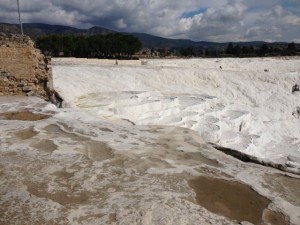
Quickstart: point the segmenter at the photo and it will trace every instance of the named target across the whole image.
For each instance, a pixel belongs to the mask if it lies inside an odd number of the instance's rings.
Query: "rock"
[[[8,78],[8,79],[12,81],[16,81],[16,78],[15,77],[10,75]]]
[[[247,221],[243,221],[238,224],[242,225],[253,225],[253,224]]]
[[[297,90],[299,93],[300,89],[300,86],[297,84],[295,84],[292,88],[292,93],[296,92]]]
[[[33,79],[32,77],[31,82],[37,84],[38,83],[38,79],[34,78]]]
[[[1,69],[0,70],[0,77],[9,77],[10,75],[10,74],[7,70]]]
[[[295,111],[292,112],[292,115],[296,118],[300,118],[300,107],[298,107],[300,106],[296,107]]]
[[[25,92],[29,92],[33,90],[34,89],[30,86],[26,86],[21,89]]]
[[[31,91],[27,93],[26,96],[35,96],[37,94],[33,91]]]
[[[20,82],[22,83],[17,84],[17,87],[24,87],[25,85],[25,83]]]

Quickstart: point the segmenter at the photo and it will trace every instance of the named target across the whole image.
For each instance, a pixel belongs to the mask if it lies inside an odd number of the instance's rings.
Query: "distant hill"
[[[39,23],[25,23],[23,24],[23,28],[24,34],[29,35],[32,39],[36,39],[37,37],[49,35],[54,34],[64,34],[85,35],[94,35],[99,34],[103,35],[111,33],[115,33],[115,31],[111,30],[101,27],[93,27],[89,29],[80,29],[67,26],[57,25],[51,25]],[[14,24],[0,23],[0,32],[7,33],[5,34],[16,33],[20,33],[20,28],[18,24]]]
[[[168,48],[176,48],[193,46],[197,45],[196,42],[190,41],[192,40],[180,39],[172,39],[164,38],[147,34],[143,33],[133,33],[131,34],[137,37],[138,37],[143,44],[144,47],[151,48],[165,47]]]
[[[164,38],[144,33],[127,33],[135,36],[139,38],[145,48],[185,48],[192,47],[190,48],[209,49],[222,49],[227,48],[228,42],[223,43],[209,42],[202,41],[198,42],[186,39],[172,39]],[[99,34],[104,35],[118,32],[103,27],[95,26],[89,29],[80,29],[72,27],[59,25],[53,25],[38,23],[24,23],[23,26],[24,33],[34,39],[38,37],[47,35],[56,34],[63,34],[86,35],[94,35]],[[14,33],[20,33],[19,25],[15,24],[0,23],[0,31],[7,34]],[[259,41],[253,42],[233,42],[233,44],[238,44],[242,46],[260,46],[267,42]],[[278,45],[285,45],[288,43],[281,42],[271,44]]]

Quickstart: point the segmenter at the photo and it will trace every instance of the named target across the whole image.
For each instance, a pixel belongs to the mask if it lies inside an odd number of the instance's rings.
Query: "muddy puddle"
[[[90,141],[87,143],[87,147],[83,153],[90,159],[94,161],[100,161],[112,158],[115,155],[112,153],[112,149],[106,144],[107,143],[94,141]]]
[[[276,225],[290,225],[289,220],[281,213],[272,211],[268,209],[264,211],[264,215],[263,216],[265,224]]]
[[[33,147],[39,150],[40,150],[50,153],[58,149],[58,147],[52,140],[42,139],[35,143],[30,146]]]
[[[266,198],[260,195],[249,187],[238,182],[201,176],[195,179],[190,180],[188,183],[194,190],[196,194],[196,200],[198,204],[204,207],[208,210],[214,213],[219,214],[226,217],[239,222],[243,221],[247,221],[256,224],[261,224],[263,221],[262,217],[264,209],[266,209],[270,201]]]
[[[12,112],[0,113],[0,119],[10,120],[14,120],[31,121],[36,121],[46,119],[50,117],[49,115],[34,113],[30,111],[14,111],[16,112]]]
[[[82,204],[88,201],[88,194],[84,193],[73,193],[73,191],[68,189],[68,191],[58,191],[53,193],[47,192],[47,186],[45,185],[39,185],[28,182],[24,183],[27,187],[27,191],[31,194],[37,197],[49,199],[62,205],[75,204]]]
[[[30,139],[37,135],[39,133],[32,128],[34,127],[29,127],[31,128],[27,128],[16,132],[15,135],[15,136],[21,140],[25,140]]]
[[[270,175],[266,175],[264,178],[266,182],[265,185],[270,189],[275,192],[276,192],[284,199],[293,204],[297,206],[300,206],[300,179],[292,177],[285,175],[277,174],[274,174]]]

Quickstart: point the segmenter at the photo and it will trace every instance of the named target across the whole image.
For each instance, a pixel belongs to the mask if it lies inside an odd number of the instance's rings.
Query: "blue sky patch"
[[[182,13],[184,14],[180,17],[183,18],[190,18],[198,14],[203,13],[208,9],[206,8],[199,8],[199,9],[195,11],[188,12]]]

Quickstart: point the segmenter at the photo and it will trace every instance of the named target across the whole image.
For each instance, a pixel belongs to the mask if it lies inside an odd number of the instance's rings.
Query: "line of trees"
[[[286,43],[265,43],[261,45],[254,45],[252,46],[229,43],[226,48],[209,48],[205,49],[201,48],[194,48],[190,47],[177,49],[177,56],[190,57],[256,57],[279,56],[292,56],[299,55],[300,49],[298,44],[298,48],[295,43],[284,44]]]
[[[276,55],[289,56],[293,56],[297,55],[297,48],[295,43],[290,43],[286,46],[281,46],[269,44],[263,44],[259,47],[247,46],[241,46],[238,44],[234,46],[233,45],[232,43],[229,43],[227,48],[225,52],[229,55],[240,56],[272,56]]]
[[[102,35],[85,36],[65,35],[51,35],[38,38],[36,42],[37,47],[46,55],[55,57],[59,56],[70,57],[99,58],[108,58],[125,59],[129,59],[133,57],[131,56],[142,49],[142,44],[138,38],[131,35],[127,35],[118,33],[112,33],[114,34]]]

